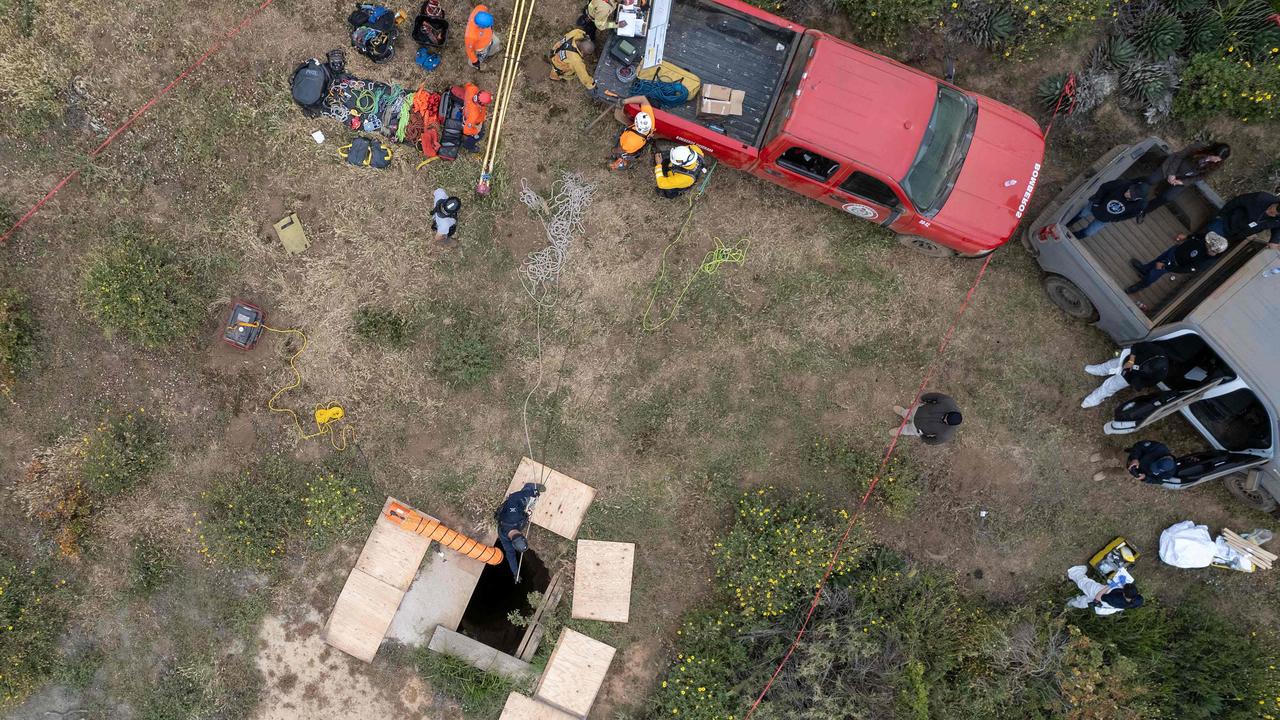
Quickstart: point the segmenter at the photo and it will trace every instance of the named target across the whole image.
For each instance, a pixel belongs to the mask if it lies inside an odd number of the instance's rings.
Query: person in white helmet
[[[706,165],[702,149],[694,145],[682,145],[672,148],[667,154],[655,153],[655,180],[657,194],[669,199],[677,198],[689,191],[708,171]]]
[[[626,98],[615,108],[614,118],[625,127],[620,131],[618,138],[618,147],[611,153],[609,170],[627,169],[633,160],[637,159],[648,145],[654,129],[654,118],[653,109],[645,96],[638,95]],[[639,109],[633,119],[628,119],[625,108],[630,105],[638,105]]]

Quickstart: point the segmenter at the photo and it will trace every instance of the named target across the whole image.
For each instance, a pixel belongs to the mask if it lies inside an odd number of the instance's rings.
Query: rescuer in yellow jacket
[[[585,31],[579,28],[575,28],[564,35],[553,47],[548,59],[553,67],[550,78],[554,80],[567,80],[576,77],[587,90],[595,90],[596,84],[583,58],[592,54],[595,48]]]
[[[697,181],[706,174],[707,170],[702,149],[694,145],[683,145],[672,148],[665,156],[661,153],[656,153],[654,169],[657,194],[667,198],[678,198],[694,186]]]

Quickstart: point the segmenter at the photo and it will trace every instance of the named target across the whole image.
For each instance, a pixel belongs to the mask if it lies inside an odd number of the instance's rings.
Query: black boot
[[[1145,264],[1144,264],[1133,258],[1129,258],[1129,266],[1141,275],[1145,273]]]

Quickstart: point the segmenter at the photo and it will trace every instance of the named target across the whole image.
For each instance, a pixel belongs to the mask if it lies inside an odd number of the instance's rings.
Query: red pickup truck
[[[671,0],[662,58],[698,76],[701,81],[746,91],[741,116],[698,116],[695,102],[655,112],[656,134],[664,138],[698,145],[719,161],[897,232],[901,243],[930,255],[982,257],[1010,239],[1035,189],[1044,153],[1044,135],[1035,121],[1019,111],[823,33],[803,27],[736,0]],[[615,47],[622,39],[615,36],[604,47],[594,76],[599,86],[624,97],[631,94]],[[643,38],[629,41],[643,47]]]

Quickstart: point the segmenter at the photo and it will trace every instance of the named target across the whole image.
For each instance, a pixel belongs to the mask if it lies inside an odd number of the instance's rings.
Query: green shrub
[[[698,612],[685,622],[677,632],[675,655],[650,701],[655,716],[683,718],[687,720],[721,720],[734,717],[754,699],[750,694],[760,688],[749,680],[754,674],[749,671],[751,658],[747,645],[739,639],[737,626],[728,609],[717,612]]]
[[[1226,49],[1227,30],[1224,22],[1220,15],[1211,12],[1207,12],[1188,19],[1186,37],[1183,48],[1185,55],[1192,56],[1203,53],[1210,53],[1217,54]]]
[[[1028,2],[1008,0],[954,0],[941,24],[962,40],[1020,60],[1051,44],[1065,42],[1082,35],[1096,31],[1097,24],[1113,17],[1112,0],[1032,0]]]
[[[1020,24],[1020,18],[1016,17],[1013,5],[1005,2],[994,2],[987,0],[964,0],[951,15],[952,25],[952,33],[969,43],[990,51],[1005,46],[1014,40]]]
[[[305,527],[314,547],[324,547],[332,542],[350,539],[367,533],[370,522],[376,519],[380,504],[376,495],[368,471],[348,463],[335,462],[318,469],[306,483],[302,502],[305,509]]]
[[[1142,608],[1106,618],[1083,614],[1077,623],[1085,634],[1100,645],[1112,665],[1122,657],[1134,665],[1139,685],[1144,689],[1135,700],[1151,708],[1150,717],[1177,717],[1192,720],[1233,720],[1259,717],[1265,712],[1280,710],[1280,673],[1276,673],[1277,651],[1274,638],[1244,632],[1240,626],[1216,612],[1192,602],[1170,607],[1152,599]]]
[[[166,584],[176,575],[177,567],[173,550],[156,537],[143,533],[133,538],[127,576],[129,594],[141,597],[147,597]]]
[[[4,391],[11,387],[15,380],[32,366],[36,355],[36,340],[37,326],[32,312],[26,300],[17,290],[11,288],[0,290],[0,391]]]
[[[277,458],[273,458],[237,475],[222,476],[203,496],[205,508],[203,519],[200,524],[200,552],[213,562],[241,568],[272,569],[283,558],[288,543],[298,529],[304,527],[307,507],[304,501],[306,477],[303,469],[297,465]]]
[[[810,440],[803,448],[803,458],[808,465],[818,470],[825,476],[837,479],[856,499],[865,494],[882,461],[881,450],[869,451],[853,441],[822,436]],[[909,512],[919,494],[920,479],[913,464],[898,452],[891,457],[880,477],[874,497],[881,505],[884,512],[892,517],[901,518]]]
[[[935,24],[943,6],[942,0],[835,0],[836,5],[841,8],[860,33],[861,37],[892,45],[904,34]]]
[[[438,331],[437,346],[431,362],[432,369],[439,378],[451,384],[464,387],[476,385],[487,379],[499,366],[503,355],[498,338],[493,329],[493,325],[476,312],[460,309],[454,309]]]
[[[58,638],[65,624],[65,617],[56,594],[66,581],[56,581],[45,566],[34,567],[17,561],[0,551],[0,708],[17,704],[58,669],[59,661],[56,649]]]
[[[745,622],[770,623],[810,597],[829,565],[831,553],[848,523],[848,511],[833,509],[820,498],[810,493],[797,497],[783,495],[771,487],[745,493],[739,501],[734,525],[714,547],[712,553],[716,566],[716,585],[730,601],[733,612]],[[859,536],[852,536],[833,569],[832,576],[838,577],[853,568],[859,552]]]
[[[1181,87],[1174,100],[1174,113],[1189,120],[1219,115],[1225,115],[1242,120],[1275,120],[1280,118],[1280,63],[1253,64],[1232,59],[1203,54],[1194,57],[1182,72]]]
[[[1159,11],[1146,13],[1130,37],[1134,44],[1146,57],[1152,60],[1161,61],[1175,54],[1183,45],[1185,38],[1185,30],[1181,20],[1171,13]]]
[[[141,407],[137,411],[109,412],[93,432],[86,436],[80,466],[84,485],[88,491],[92,502],[99,503],[126,492],[153,474],[163,459],[163,441],[158,424],[145,414]]]
[[[210,295],[208,282],[193,264],[181,258],[170,248],[156,241],[127,233],[107,244],[89,258],[83,281],[83,301],[87,311],[110,335],[117,334],[148,349],[167,347],[193,334],[201,324]]]
[[[396,348],[405,347],[413,334],[410,322],[407,317],[389,308],[365,306],[358,309],[354,316],[354,330],[357,336],[371,343]]]
[[[466,718],[496,718],[501,711],[507,697],[512,690],[523,690],[510,680],[500,675],[480,670],[456,658],[439,654],[424,647],[415,651],[414,662],[419,673],[435,691],[452,698],[457,702]]]

